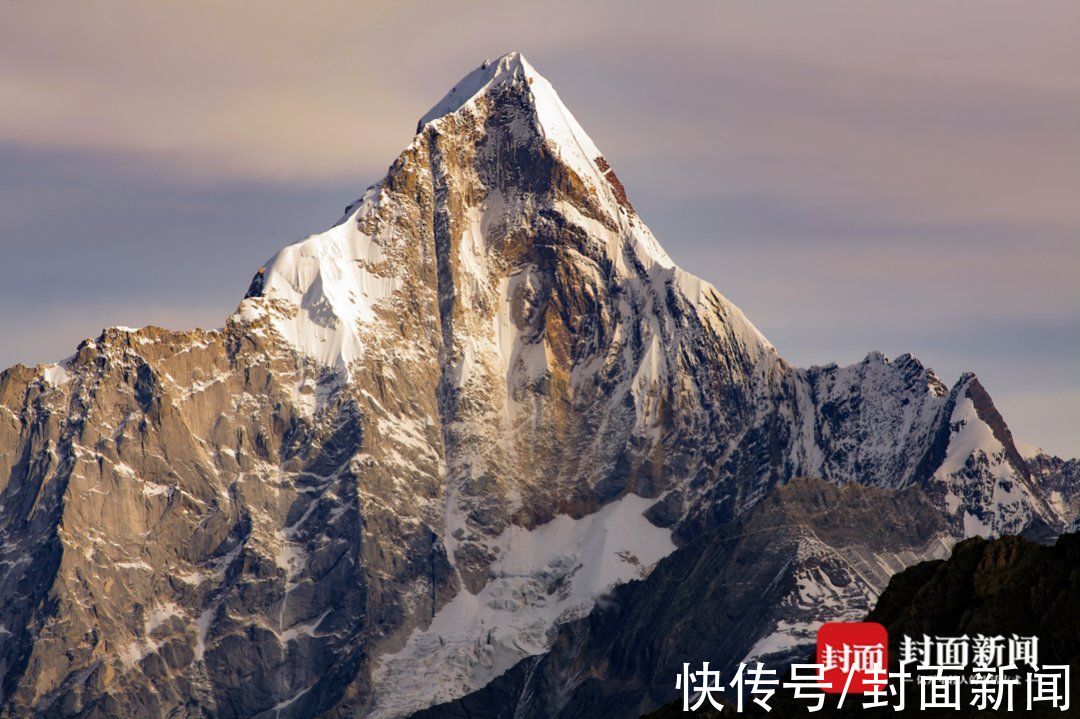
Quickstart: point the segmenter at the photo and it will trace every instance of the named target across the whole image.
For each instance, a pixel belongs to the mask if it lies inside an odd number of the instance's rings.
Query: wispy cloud
[[[416,119],[481,58],[521,48],[552,81],[617,169],[638,207],[674,257],[721,287],[797,363],[856,359],[865,349],[915,350],[944,373],[974,368],[1002,401],[1017,434],[1061,452],[1080,454],[1076,344],[1066,339],[1080,317],[1080,132],[1080,5],[1055,1],[1024,5],[1005,1],[752,3],[533,3],[188,2],[181,5],[103,0],[96,2],[0,3],[0,324],[8,341],[0,361],[56,357],[58,347],[40,327],[52,317],[58,337],[85,333],[91,324],[151,321],[119,309],[145,307],[180,323],[224,320],[256,266],[279,246],[322,227],[386,167],[410,138]],[[40,311],[21,309],[28,295]]]

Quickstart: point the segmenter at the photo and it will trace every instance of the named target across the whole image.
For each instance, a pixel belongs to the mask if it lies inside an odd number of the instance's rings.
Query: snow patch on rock
[[[563,514],[531,531],[514,525],[493,540],[490,547],[499,557],[492,566],[492,580],[476,595],[464,589],[436,614],[427,629],[415,631],[401,651],[381,658],[372,675],[377,701],[369,717],[399,717],[428,706],[455,699],[481,687],[525,657],[547,651],[553,627],[588,613],[601,596],[618,584],[645,577],[658,561],[675,550],[670,530],[652,525],[642,514],[656,501],[630,494],[579,520]]]

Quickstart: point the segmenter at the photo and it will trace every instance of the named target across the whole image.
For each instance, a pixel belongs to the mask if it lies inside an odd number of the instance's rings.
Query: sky
[[[950,383],[966,370],[976,371],[1018,438],[1064,456],[1080,456],[1080,3],[985,0],[800,2],[377,2],[27,2],[0,0],[0,366],[57,361],[106,326],[219,327],[239,302],[255,270],[280,247],[330,226],[410,141],[417,119],[479,61],[517,48],[545,75],[617,170],[635,206],[676,262],[718,286],[795,365],[856,362],[871,350],[914,354]]]

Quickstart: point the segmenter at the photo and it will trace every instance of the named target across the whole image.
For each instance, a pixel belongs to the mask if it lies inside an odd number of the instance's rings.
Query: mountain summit
[[[495,60],[487,60],[459,81],[443,99],[429,110],[418,122],[417,134],[421,133],[426,125],[458,112],[468,104],[480,102],[482,97],[498,94],[506,90],[526,94],[531,98],[538,128],[547,140],[564,153],[578,151],[586,161],[593,161],[601,155],[595,145],[564,105],[550,82],[536,71],[520,52],[513,51]]]
[[[597,223],[602,232],[589,227],[591,243],[606,242],[600,249],[611,263],[624,264],[629,256],[647,270],[667,271],[687,285],[688,295],[706,293],[722,302],[753,342],[765,348],[769,345],[738,309],[719,296],[714,289],[678,269],[634,211],[613,169],[559,98],[551,84],[535,70],[520,53],[512,52],[469,73],[419,121],[416,137],[383,179],[349,207],[339,224],[327,232],[290,246],[274,256],[256,276],[248,295],[280,300],[305,311],[273,321],[280,334],[303,352],[330,366],[345,367],[362,355],[362,329],[374,319],[375,306],[399,290],[408,268],[383,262],[389,237],[377,237],[364,230],[383,204],[394,199],[389,193],[422,155],[429,165],[424,170],[453,171],[455,180],[472,182],[471,193],[486,192],[484,198],[455,194],[454,201],[483,211],[485,219],[518,219],[527,209],[506,203],[508,196],[517,201],[528,191],[530,203],[542,198],[552,214],[566,207]],[[481,272],[490,242],[480,249],[472,236],[464,246],[471,263],[458,272]],[[447,178],[431,177],[431,192],[444,189]],[[241,314],[254,311],[249,305],[241,307]]]
[[[788,527],[774,558],[733,596],[757,598],[724,611],[747,618],[719,661],[798,648],[818,621],[863,611],[894,570],[944,551],[958,536],[1035,530],[1052,534],[1075,520],[1080,494],[1068,462],[1022,457],[985,389],[970,375],[949,388],[915,358],[872,355],[853,367],[791,368],[739,309],[712,286],[675,266],[634,210],[613,170],[543,77],[517,52],[475,69],[423,118],[411,143],[333,228],[282,249],[259,269],[237,311],[218,332],[108,329],[61,365],[9,368],[0,378],[0,596],[12,598],[0,611],[0,689],[5,712],[60,716],[397,717],[468,697],[542,656],[563,656],[601,597],[632,581],[643,607],[665,593],[692,551],[736,568],[763,549],[748,542],[737,556],[721,552],[734,527]],[[657,703],[639,673],[669,669],[628,664],[620,684],[599,669],[549,668],[561,695],[528,690],[534,716],[553,716],[585,682],[592,698],[619,689],[627,716]],[[871,537],[830,521],[892,513],[890,532]],[[803,489],[800,476],[852,489]],[[820,512],[833,501],[853,503],[851,511]]]

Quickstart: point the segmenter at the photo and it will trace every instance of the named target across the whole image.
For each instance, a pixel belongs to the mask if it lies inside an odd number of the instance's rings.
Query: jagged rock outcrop
[[[1075,484],[1046,459],[1034,469],[1019,453],[984,389],[968,375],[950,390],[914,359],[871,356],[855,367],[796,370],[716,288],[676,267],[638,216],[613,170],[540,74],[515,52],[472,72],[420,121],[415,139],[333,228],[282,250],[259,270],[238,310],[220,331],[108,330],[59,365],[13,368],[0,375],[1,705],[9,716],[398,716],[474,692],[525,658],[547,652],[557,627],[585,616],[610,588],[643,577],[675,550],[738,519],[796,476],[927,493],[949,535],[1018,531],[1035,523],[1054,533],[1076,518]],[[751,645],[777,632],[778,618],[745,638]]]
[[[1032,481],[1047,498],[1048,502],[1066,522],[1072,517],[1071,524],[1066,528],[1070,533],[1080,532],[1080,459],[1063,459],[1039,450],[1026,459]]]

